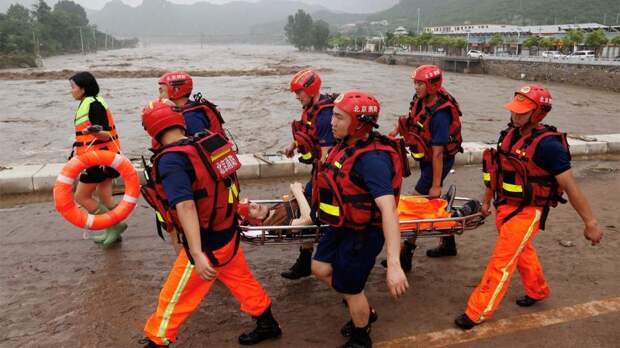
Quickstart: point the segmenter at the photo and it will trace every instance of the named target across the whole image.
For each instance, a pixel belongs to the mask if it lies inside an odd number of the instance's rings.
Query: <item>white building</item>
[[[408,34],[408,30],[404,27],[402,26],[400,26],[396,28],[393,33],[395,36],[399,36],[406,35]]]

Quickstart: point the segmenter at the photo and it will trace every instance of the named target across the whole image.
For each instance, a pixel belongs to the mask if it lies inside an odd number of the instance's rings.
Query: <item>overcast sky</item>
[[[349,12],[350,13],[370,13],[379,11],[390,7],[398,2],[398,0],[296,0],[310,4],[318,4],[333,10]],[[104,4],[112,0],[72,0],[89,9],[101,9]],[[21,3],[28,7],[39,0],[0,0],[0,11],[4,12],[12,3]],[[166,0],[174,3],[185,4],[189,4],[201,1],[202,0]],[[120,0],[131,6],[136,6],[142,3],[142,0]],[[230,2],[235,0],[209,0],[205,2],[219,4]],[[54,4],[58,0],[44,0],[49,4]],[[257,2],[261,0],[238,0],[237,1]]]

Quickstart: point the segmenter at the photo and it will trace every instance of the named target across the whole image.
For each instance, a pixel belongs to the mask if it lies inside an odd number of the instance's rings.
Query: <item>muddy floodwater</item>
[[[287,88],[291,74],[301,67],[312,66],[321,73],[325,92],[337,92],[354,88],[369,90],[382,102],[381,130],[387,132],[400,114],[406,113],[413,90],[409,76],[413,67],[384,65],[368,61],[334,57],[317,53],[300,53],[291,47],[247,45],[219,46],[162,46],[100,52],[95,54],[59,56],[45,59],[43,68],[5,71],[0,74],[0,147],[0,166],[50,162],[64,162],[69,154],[72,141],[72,116],[78,104],[71,97],[67,79],[73,70],[93,70],[98,76],[102,95],[108,102],[115,116],[124,152],[133,159],[147,153],[148,139],[140,123],[140,111],[148,101],[157,97],[157,77],[161,71],[177,69],[195,71],[202,76],[194,79],[195,89],[218,105],[242,153],[273,152],[280,150],[290,141],[289,122],[300,114],[300,106]],[[464,114],[462,120],[464,141],[493,141],[509,118],[502,106],[522,82],[493,76],[446,73],[445,85],[461,104]],[[561,84],[547,84],[553,94],[554,108],[547,121],[572,134],[620,133],[620,94]]]

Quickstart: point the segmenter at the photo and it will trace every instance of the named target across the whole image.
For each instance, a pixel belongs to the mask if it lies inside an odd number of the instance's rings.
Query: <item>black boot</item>
[[[248,333],[244,333],[239,336],[238,340],[239,344],[244,345],[253,345],[258,343],[266,339],[273,338],[277,338],[281,336],[282,332],[280,328],[278,323],[272,315],[271,311],[271,307],[268,307],[263,314],[258,317],[253,318],[258,322],[256,328],[252,331]]]
[[[464,330],[469,330],[471,329],[478,324],[471,320],[466,314],[463,314],[459,316],[454,320],[455,325]]]
[[[354,327],[351,333],[350,339],[340,348],[372,348],[372,341],[369,335],[370,333],[370,324],[367,327],[361,328]]]
[[[288,271],[280,273],[282,277],[293,280],[312,275],[311,274],[311,262],[313,249],[306,249],[300,246],[300,253],[295,263]]]
[[[526,295],[525,295],[521,297],[520,297],[516,300],[516,304],[522,307],[529,307],[533,305],[539,301],[539,300],[534,299]]]
[[[349,320],[341,329],[341,335],[345,337],[350,337],[352,333],[355,328],[354,324],[352,320]],[[378,315],[376,311],[371,307],[370,310],[368,322],[368,326],[371,326],[370,325],[378,320]]]
[[[151,348],[166,347],[170,347],[167,345],[159,345],[150,340],[150,339],[146,337],[141,339],[137,342],[140,344],[144,344],[143,348]]]
[[[427,250],[426,254],[429,257],[437,258],[436,257],[452,256],[456,256],[457,252],[455,240],[455,236],[449,236],[447,237],[441,237],[441,241],[439,246],[435,248]]]
[[[400,260],[401,266],[404,272],[410,272],[413,266],[412,261],[413,254],[417,246],[406,239],[401,248],[400,253]],[[382,260],[381,265],[387,269],[387,260]]]

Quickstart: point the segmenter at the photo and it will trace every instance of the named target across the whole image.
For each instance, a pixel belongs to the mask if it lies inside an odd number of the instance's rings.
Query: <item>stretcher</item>
[[[272,226],[258,226],[244,225],[240,226],[241,230],[241,240],[247,243],[257,245],[263,245],[267,244],[271,245],[312,242],[318,242],[322,234],[322,230],[329,225],[316,225],[304,225],[292,226],[288,225]],[[410,220],[400,220],[401,230],[401,238],[404,239],[412,237],[424,238],[437,237],[443,237],[463,234],[465,231],[475,229],[484,223],[484,216],[479,212],[465,216],[457,216],[441,218]],[[455,197],[452,208],[461,208],[463,203],[471,200],[470,198],[462,197]],[[252,200],[252,202],[260,204],[274,204],[281,203],[284,201],[276,198],[272,200]],[[423,198],[426,196],[414,196]]]

